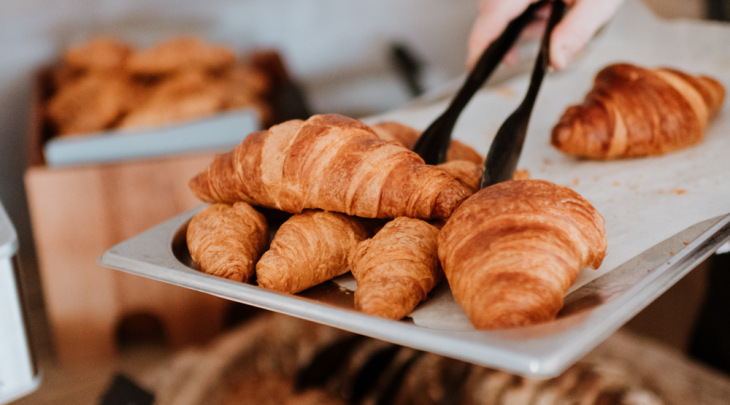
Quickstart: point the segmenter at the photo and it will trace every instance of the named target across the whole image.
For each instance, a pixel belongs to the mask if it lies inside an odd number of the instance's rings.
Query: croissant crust
[[[350,252],[358,242],[368,237],[369,232],[362,220],[342,214],[323,211],[309,210],[300,214],[296,214],[282,224],[272,242],[270,248],[262,257],[256,266],[257,280],[259,285],[266,288],[294,294],[349,271],[347,259]]]
[[[552,131],[551,144],[566,154],[596,159],[624,158],[664,154],[701,142],[709,120],[717,114],[724,100],[725,90],[717,80],[703,76],[693,76],[674,69],[665,68],[651,70],[628,64],[617,64],[606,67],[597,74],[592,88],[581,105],[572,106],[568,108]]]
[[[189,250],[193,260],[203,272],[236,281],[249,282],[254,274],[254,266],[266,247],[268,240],[268,227],[264,216],[246,203],[239,202],[232,205],[224,204],[211,204],[192,218],[189,224],[186,237]]]
[[[290,121],[250,135],[229,154],[217,156],[207,170],[191,180],[190,187],[197,196],[204,201],[228,202],[241,201],[294,213],[315,208],[369,218],[394,218],[400,216],[423,218],[446,218],[471,193],[438,167],[425,165],[419,156],[396,143],[380,140],[371,129],[358,121],[336,115],[321,115],[312,117],[306,121]]]
[[[606,251],[606,242],[603,218],[586,200],[572,190],[541,180],[519,180],[500,183],[477,192],[464,203],[446,223],[439,235],[438,246],[439,258],[455,298],[462,306],[477,329],[494,329],[528,325],[553,319],[562,307],[564,294],[574,282],[580,269],[584,267],[599,268]]]
[[[437,243],[438,229],[423,220],[401,217],[388,222],[373,238],[360,242],[350,255],[349,261],[353,276],[356,278],[358,286],[355,292],[355,307],[368,314],[391,319],[400,319],[410,314],[417,304],[424,300],[429,291],[442,279],[442,273],[437,254]]]

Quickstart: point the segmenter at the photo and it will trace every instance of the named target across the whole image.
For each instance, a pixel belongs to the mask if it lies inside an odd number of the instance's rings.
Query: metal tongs
[[[548,69],[550,60],[550,38],[554,28],[562,18],[565,11],[565,3],[561,0],[544,0],[532,4],[519,16],[510,22],[505,30],[482,54],[471,72],[445,112],[434,121],[420,136],[413,149],[417,153],[423,158],[426,164],[435,165],[445,162],[453,129],[460,114],[473,96],[490,76],[527,26],[532,20],[536,11],[547,4],[552,2],[552,10],[544,33],[527,92],[521,104],[503,123],[496,134],[486,158],[481,180],[480,189],[497,183],[511,179],[520,156],[532,110],[544,77]]]

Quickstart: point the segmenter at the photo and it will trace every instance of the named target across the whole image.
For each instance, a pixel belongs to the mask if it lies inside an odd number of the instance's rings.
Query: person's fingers
[[[574,5],[559,24],[555,28],[551,37],[551,48],[550,53],[551,63],[554,68],[559,70],[564,68],[577,51],[581,49],[591,38],[601,26],[611,18],[624,0],[573,0]]]
[[[480,4],[479,11],[477,18],[472,29],[468,44],[467,66],[471,69],[476,61],[487,46],[503,32],[509,22],[525,10],[528,5],[537,0],[511,0],[507,1],[495,0],[482,0]]]

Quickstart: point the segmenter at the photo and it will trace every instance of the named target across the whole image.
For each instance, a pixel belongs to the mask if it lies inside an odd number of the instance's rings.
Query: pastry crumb
[[[576,178],[574,178],[572,183],[574,187],[575,186],[578,186],[580,182],[580,180],[577,176]]]
[[[675,189],[677,188],[669,190],[669,193],[673,193],[677,195],[681,195],[686,193],[686,190],[684,189]]]
[[[619,185],[620,187],[620,183],[616,181],[613,183],[613,185],[618,187]]]

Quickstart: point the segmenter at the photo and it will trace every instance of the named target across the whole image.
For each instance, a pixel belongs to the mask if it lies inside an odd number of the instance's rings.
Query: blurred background
[[[38,103],[38,71],[59,64],[66,49],[98,36],[111,36],[142,50],[172,37],[195,36],[213,44],[226,45],[241,59],[260,49],[276,50],[288,78],[305,97],[307,111],[314,113],[338,113],[357,118],[397,109],[422,93],[437,92],[465,74],[466,43],[475,15],[478,0],[372,0],[365,2],[334,0],[210,0],[206,2],[183,0],[3,0],[0,5],[0,200],[17,230],[26,308],[33,346],[43,364],[58,365],[59,353],[50,317],[70,314],[49,315],[49,293],[40,268],[44,262],[58,264],[60,259],[42,259],[44,249],[37,248],[39,238],[47,241],[65,234],[82,237],[89,227],[109,227],[102,217],[88,217],[80,225],[57,210],[65,203],[74,204],[54,193],[28,190],[28,184],[41,188],[43,184],[56,184],[56,192],[64,193],[60,170],[45,172],[44,162],[32,161],[30,149],[41,147],[32,132],[43,133],[33,112],[34,103]],[[687,349],[706,286],[705,266],[699,267],[626,326],[630,329],[683,351]],[[655,14],[666,19],[727,20],[730,16],[730,2],[721,0],[642,0]],[[68,352],[60,357],[67,365],[96,364],[89,369],[77,368],[76,383],[87,378],[86,391],[80,397],[98,397],[113,366],[99,366],[97,359],[111,359],[117,355],[102,347],[99,357],[91,351]],[[176,204],[123,231],[108,231],[121,240],[188,208],[183,204]],[[112,333],[117,341],[139,329],[149,331],[144,316],[130,320],[112,312]],[[39,236],[44,230],[41,219],[34,219],[29,206],[60,219],[49,235]],[[120,178],[107,174],[95,178],[99,185],[120,185]],[[246,308],[225,308],[222,317],[247,317]],[[132,282],[119,281],[115,291],[138,288],[153,292],[154,286],[130,286]],[[120,213],[135,215],[131,207],[112,212],[121,224]],[[24,179],[30,166],[36,167],[31,181]],[[51,384],[65,385],[50,374]],[[106,196],[113,206],[120,198]],[[83,321],[74,327],[84,334]],[[134,194],[134,186],[119,189]],[[174,196],[179,191],[156,191]],[[108,373],[90,377],[98,369]],[[51,292],[55,299],[64,299],[59,294]],[[228,304],[208,303],[217,308]],[[416,85],[407,78],[417,76]],[[104,252],[92,251],[90,258]],[[33,403],[31,398],[17,403]],[[128,320],[127,329],[119,327]]]

